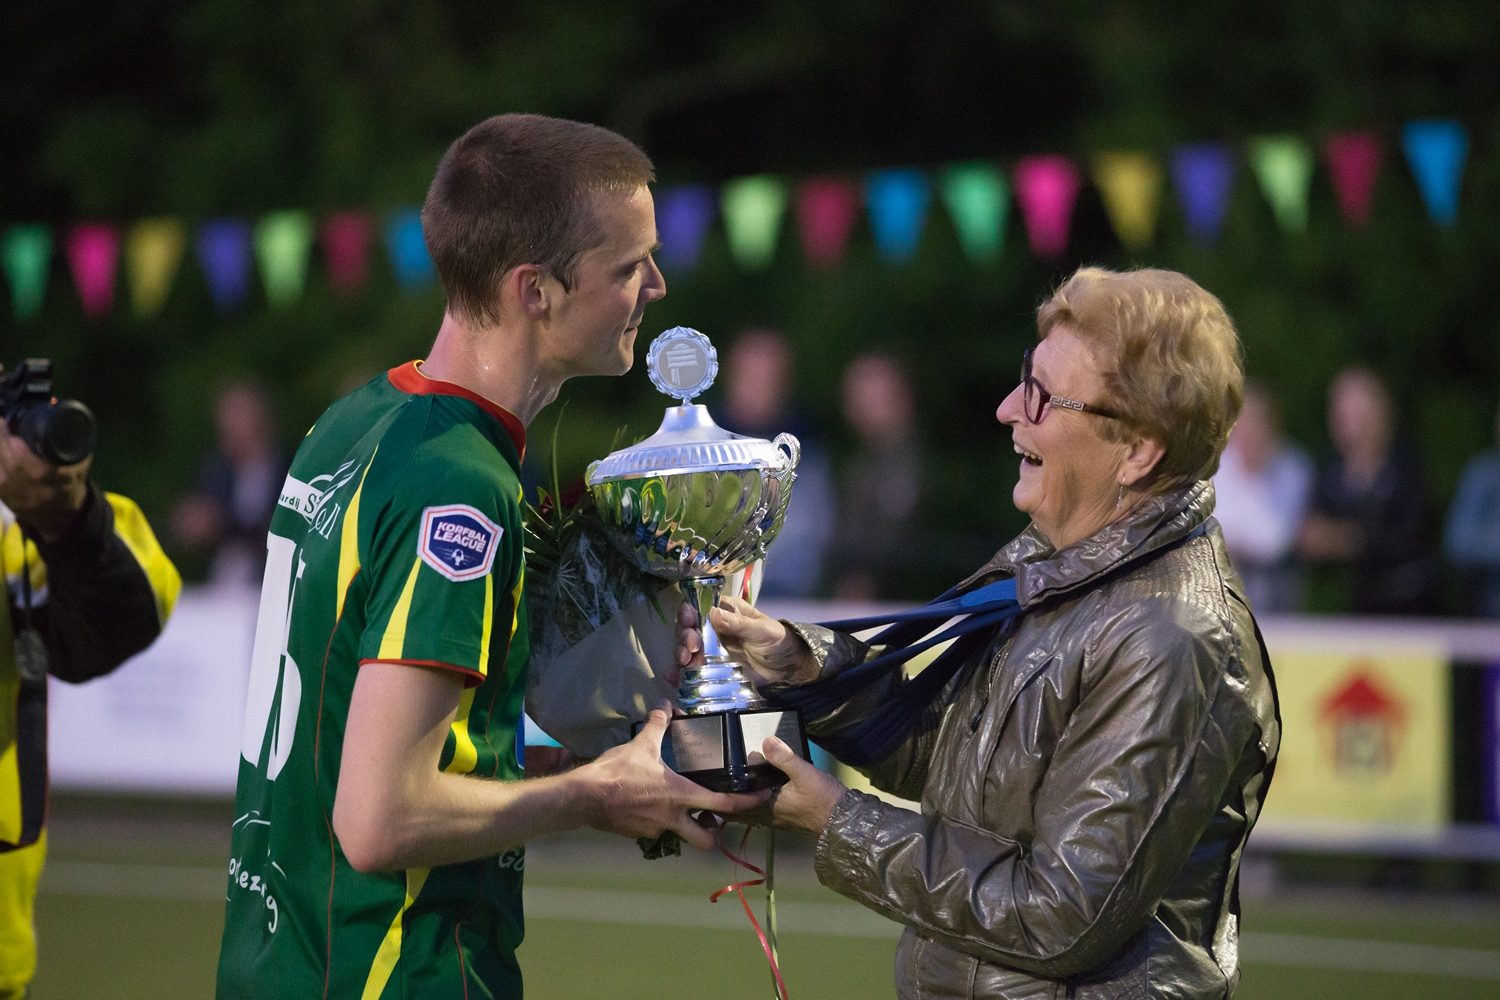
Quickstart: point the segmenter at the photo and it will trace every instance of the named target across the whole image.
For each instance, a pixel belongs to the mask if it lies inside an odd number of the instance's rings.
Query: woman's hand
[[[725,649],[738,660],[747,665],[760,680],[770,682],[803,683],[817,678],[818,665],[806,643],[793,631],[740,598],[725,595],[711,613],[713,627]],[[679,668],[690,665],[702,657],[703,641],[697,611],[691,602],[684,602],[677,615],[677,663]]]
[[[791,829],[801,829],[817,835],[824,829],[833,810],[848,788],[839,780],[798,756],[780,738],[768,737],[763,743],[760,753],[751,755],[752,762],[757,762],[760,757],[787,775],[789,781],[774,789],[767,803],[750,812],[726,817],[752,823]]]

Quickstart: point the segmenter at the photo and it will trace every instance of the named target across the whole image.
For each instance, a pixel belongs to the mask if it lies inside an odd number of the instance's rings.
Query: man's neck
[[[503,325],[478,329],[445,312],[442,325],[420,371],[428,377],[458,385],[500,406],[514,415],[525,425],[529,425],[538,412],[556,397],[560,384],[540,372],[535,339],[530,332]]]

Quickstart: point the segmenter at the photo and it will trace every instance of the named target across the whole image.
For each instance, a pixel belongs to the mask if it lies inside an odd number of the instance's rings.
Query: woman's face
[[[1012,496],[1016,507],[1030,516],[1037,527],[1057,549],[1089,536],[1112,520],[1119,512],[1120,471],[1129,447],[1101,437],[1101,422],[1110,418],[1050,404],[1044,407],[1039,421],[1033,422],[1024,411],[1022,384],[1009,392],[996,411],[997,420],[1011,428],[1021,472]],[[1084,342],[1067,326],[1056,326],[1032,351],[1032,376],[1048,393],[1093,405],[1109,407],[1099,369]]]

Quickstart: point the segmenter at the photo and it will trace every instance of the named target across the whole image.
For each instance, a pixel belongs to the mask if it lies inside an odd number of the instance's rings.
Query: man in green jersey
[[[576,769],[541,778],[524,773],[516,750],[527,657],[520,472],[526,426],[569,377],[626,373],[645,305],[663,296],[648,158],[629,141],[597,126],[527,115],[503,115],[477,125],[452,145],[439,166],[423,209],[424,234],[447,296],[442,324],[426,360],[400,365],[335,403],[313,426],[293,461],[271,529],[247,701],[218,983],[219,997],[520,997],[522,844],[538,834],[589,826],[637,838],[672,830],[704,850],[714,839],[689,813],[743,811],[762,797],[711,793],[666,768],[659,757],[667,713],[655,711],[637,738]]]

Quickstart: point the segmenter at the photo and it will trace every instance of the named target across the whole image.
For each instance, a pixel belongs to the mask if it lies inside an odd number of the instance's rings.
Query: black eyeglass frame
[[[1087,413],[1115,420],[1123,420],[1124,416],[1109,409],[1052,394],[1032,375],[1032,349],[1028,348],[1024,350],[1021,374],[1021,382],[1023,389],[1023,411],[1032,424],[1040,423],[1044,416],[1046,408],[1049,403],[1082,413]]]

